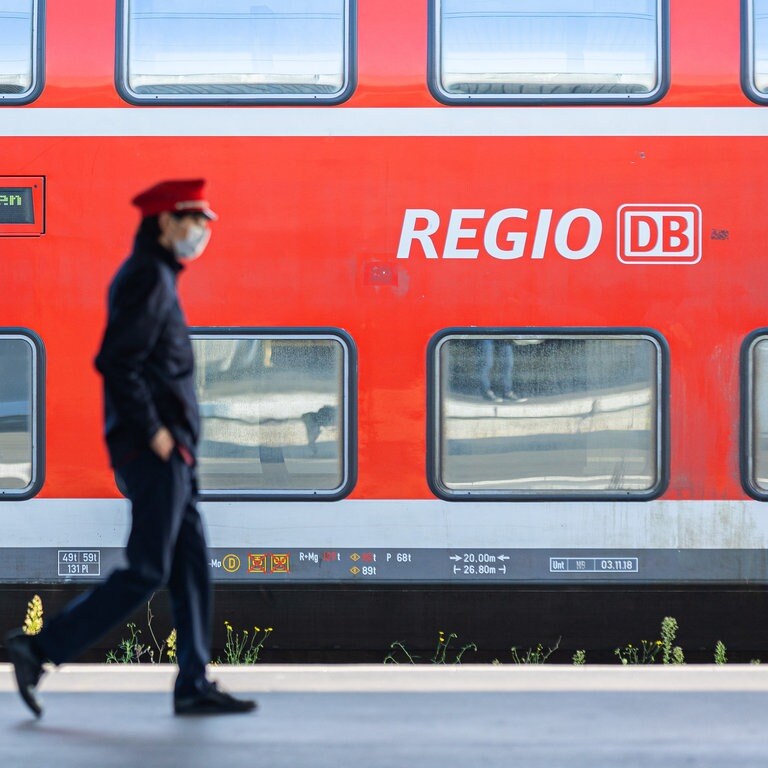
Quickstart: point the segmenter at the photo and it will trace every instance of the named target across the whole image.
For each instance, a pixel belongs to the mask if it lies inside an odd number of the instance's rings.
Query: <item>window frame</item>
[[[9,339],[23,340],[32,348],[32,378],[30,434],[31,438],[31,477],[29,485],[22,489],[8,489],[0,486],[0,501],[25,501],[37,495],[43,486],[45,479],[45,393],[46,362],[45,347],[40,337],[32,330],[22,327],[0,327],[0,342]]]
[[[125,102],[138,106],[241,106],[298,105],[331,106],[346,102],[355,90],[357,82],[357,0],[343,0],[347,12],[344,36],[344,85],[339,93],[328,95],[260,94],[203,94],[192,96],[186,94],[172,95],[138,94],[130,88],[128,77],[128,47],[127,39],[129,28],[128,19],[131,0],[118,0],[116,18],[115,83],[118,93]]]
[[[0,106],[18,106],[28,104],[36,100],[40,95],[44,87],[45,75],[45,4],[46,0],[33,0],[32,21],[33,38],[31,49],[31,68],[32,80],[30,88],[25,92],[17,94],[0,94]]]
[[[656,89],[648,94],[604,94],[600,95],[580,94],[474,94],[458,95],[449,93],[441,86],[441,70],[440,66],[442,41],[440,36],[441,0],[429,0],[428,86],[434,98],[440,103],[456,106],[491,106],[504,105],[508,106],[583,105],[614,105],[639,106],[658,102],[666,95],[670,84],[670,61],[669,0],[656,0],[658,12],[657,27],[658,46],[657,51],[658,81]]]
[[[755,83],[754,8],[754,0],[741,0],[741,87],[746,96],[755,103],[761,105],[768,104],[768,92],[764,93],[757,89]]]
[[[427,482],[433,494],[442,500],[459,502],[494,501],[533,501],[544,500],[567,501],[649,501],[657,498],[665,492],[669,483],[670,438],[669,432],[669,349],[665,337],[656,330],[643,327],[536,327],[510,326],[481,327],[449,327],[438,332],[430,339],[427,350]],[[446,487],[441,480],[441,442],[439,354],[443,343],[452,336],[471,337],[486,337],[495,335],[514,336],[528,338],[537,336],[559,338],[647,338],[657,346],[656,399],[656,416],[658,427],[655,442],[655,454],[657,470],[656,483],[648,490],[603,491],[587,490],[583,492],[531,490],[476,490],[458,491]]]
[[[246,490],[200,489],[199,494],[202,501],[248,501],[268,499],[278,501],[294,500],[311,501],[336,501],[348,496],[354,488],[357,478],[357,349],[353,339],[349,333],[337,327],[228,327],[194,326],[189,331],[191,340],[206,339],[234,339],[251,338],[305,340],[332,340],[340,343],[343,351],[342,388],[342,408],[344,422],[341,456],[342,481],[338,487],[326,490],[308,489],[299,491],[282,489],[268,490],[250,489]]]
[[[759,501],[768,501],[768,487],[764,491],[754,482],[754,466],[755,462],[753,429],[754,423],[753,395],[754,391],[753,380],[753,359],[752,352],[757,343],[762,340],[768,341],[768,327],[761,327],[749,333],[742,343],[740,355],[740,454],[739,459],[741,484],[747,495]]]

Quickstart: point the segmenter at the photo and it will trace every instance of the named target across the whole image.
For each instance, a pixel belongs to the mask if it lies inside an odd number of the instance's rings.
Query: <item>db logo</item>
[[[702,240],[701,236],[702,222],[701,209],[695,205],[627,204],[618,208],[618,260],[626,264],[696,264],[701,258]]]

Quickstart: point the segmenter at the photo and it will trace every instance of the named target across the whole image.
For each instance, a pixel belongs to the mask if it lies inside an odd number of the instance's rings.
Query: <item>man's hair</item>
[[[157,215],[154,215],[143,218],[138,228],[137,236],[140,237],[153,240],[157,240],[161,234]]]

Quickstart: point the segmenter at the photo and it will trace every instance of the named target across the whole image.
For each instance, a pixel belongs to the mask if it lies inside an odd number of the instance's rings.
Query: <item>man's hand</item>
[[[175,442],[173,437],[169,430],[163,426],[158,429],[150,441],[150,448],[158,457],[164,461],[169,460],[175,447]]]

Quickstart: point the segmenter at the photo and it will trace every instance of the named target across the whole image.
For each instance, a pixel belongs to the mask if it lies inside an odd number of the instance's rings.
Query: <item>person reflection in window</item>
[[[512,386],[515,354],[514,349],[515,341],[506,339],[485,339],[481,341],[480,360],[480,394],[483,399],[495,403],[501,403],[505,401],[516,402],[525,401],[514,390]],[[494,389],[493,380],[494,366],[497,370],[496,384],[501,385]]]

